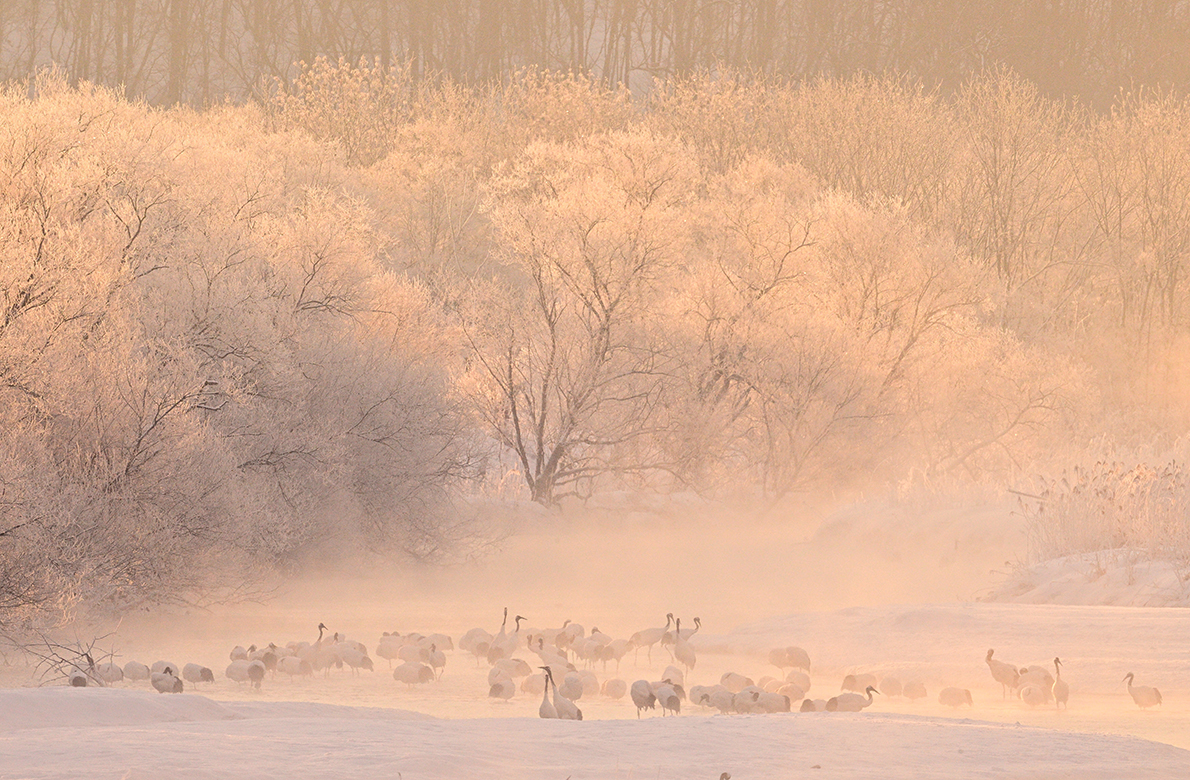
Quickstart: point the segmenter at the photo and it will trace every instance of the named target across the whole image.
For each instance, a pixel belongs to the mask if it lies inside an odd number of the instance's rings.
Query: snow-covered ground
[[[1062,557],[1022,568],[986,597],[990,600],[1040,604],[1067,604],[1133,606],[1190,606],[1190,570],[1171,561],[1150,559],[1142,551],[1126,550],[1108,550]]]
[[[401,711],[357,710],[312,704],[268,706],[214,702],[200,695],[158,696],[136,691],[52,689],[0,691],[5,727],[0,734],[0,778],[81,778],[135,780],[219,778],[340,777],[422,779],[501,778],[670,778],[715,780],[725,771],[735,778],[1047,778],[1184,778],[1190,775],[1190,751],[1130,737],[1079,734],[1033,727],[911,715],[872,713],[826,713],[759,716],[709,716],[578,722],[526,718],[425,720]]]
[[[807,648],[815,662],[810,697],[837,695],[842,674],[864,672],[924,681],[930,696],[921,701],[879,696],[866,712],[721,716],[687,703],[677,718],[637,717],[630,701],[583,696],[584,722],[544,722],[535,717],[540,696],[520,692],[508,703],[487,698],[486,669],[460,650],[450,654],[443,680],[413,689],[394,681],[382,660],[374,673],[339,672],[310,679],[267,679],[259,692],[222,678],[177,696],[153,694],[145,684],[122,683],[110,689],[14,688],[0,691],[0,779],[86,777],[187,779],[213,777],[279,777],[300,766],[305,777],[358,776],[417,778],[716,778],[725,771],[734,777],[938,778],[1190,778],[1190,612],[1184,610],[972,603],[867,607],[793,615],[754,622],[725,633],[695,637],[700,659],[687,684],[711,684],[729,669],[758,679],[779,672],[767,662],[768,649],[795,643]],[[1014,664],[1042,664],[1061,653],[1072,692],[1069,710],[1031,709],[1017,699],[1004,699],[982,660],[988,646]],[[1156,684],[1165,695],[1161,709],[1142,711],[1133,704],[1120,678],[1135,671],[1138,684]],[[618,675],[626,680],[659,678],[669,656],[657,649],[652,660],[625,658]],[[938,703],[937,692],[946,684],[972,689],[974,706],[955,710]],[[601,680],[617,673],[596,668]]]
[[[0,778],[161,778],[339,776],[401,778],[683,778],[753,777],[916,778],[1187,778],[1190,774],[1190,613],[1183,609],[989,602],[1021,548],[1022,530],[1002,508],[910,514],[858,506],[819,522],[643,524],[525,528],[500,554],[477,563],[447,568],[403,568],[364,579],[333,577],[288,584],[270,603],[181,613],[152,612],[129,616],[107,642],[119,649],[119,660],[199,662],[216,670],[215,684],[189,685],[182,696],[157,695],[145,684],[122,683],[111,689],[41,688],[16,658],[0,674]],[[496,632],[505,604],[535,627],[559,626],[566,617],[618,637],[664,622],[665,611],[702,616],[703,630],[692,639],[699,659],[686,684],[713,684],[728,670],[759,678],[781,673],[767,662],[769,649],[795,644],[808,650],[814,663],[811,698],[837,695],[843,674],[864,672],[922,680],[929,692],[925,700],[879,696],[866,712],[721,716],[686,702],[678,718],[637,717],[630,701],[583,696],[583,723],[542,721],[536,717],[540,696],[519,692],[508,702],[488,698],[487,667],[457,649],[449,654],[442,680],[412,689],[395,681],[379,657],[374,672],[335,671],[328,677],[267,679],[259,692],[222,677],[232,645],[315,639],[320,620],[375,649],[381,631],[441,631],[456,637],[477,624]],[[988,647],[1012,664],[1049,666],[1060,655],[1071,691],[1070,709],[1034,708],[1002,695],[983,660]],[[599,678],[658,680],[670,657],[661,648],[595,671]],[[1122,680],[1127,671],[1163,692],[1162,708],[1142,711],[1132,702]],[[956,711],[937,702],[944,685],[971,689],[974,705]]]

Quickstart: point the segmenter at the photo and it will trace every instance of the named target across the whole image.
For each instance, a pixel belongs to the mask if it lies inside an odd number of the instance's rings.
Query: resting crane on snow
[[[876,688],[870,685],[866,689],[866,698],[855,692],[843,693],[829,700],[826,707],[827,711],[850,712],[859,712],[873,703],[873,694],[878,692]]]
[[[1015,689],[1019,682],[1019,672],[1015,666],[998,660],[993,659],[994,649],[989,649],[985,659],[988,666],[994,679],[1002,685],[1002,698],[1006,698],[1007,690],[1011,688]]]
[[[624,680],[617,678],[612,678],[605,681],[602,686],[601,690],[604,696],[613,699],[621,699],[627,692],[627,684]]]
[[[279,659],[278,666],[279,671],[289,675],[291,679],[296,676],[302,676],[313,677],[313,668],[310,662],[296,655],[292,655],[283,657]]]
[[[654,695],[657,702],[661,705],[663,717],[667,710],[676,715],[680,713],[681,703],[681,698],[675,686],[667,683],[663,683],[654,689]]]
[[[486,659],[493,638],[491,634],[481,627],[469,629],[459,640],[459,648],[471,653],[475,657],[478,668],[481,657]]]
[[[783,670],[787,668],[798,668],[808,672],[810,668],[810,660],[808,654],[803,648],[796,646],[791,646],[783,648],[776,648],[770,651],[769,658],[770,663]]]
[[[152,673],[163,673],[167,667],[174,671],[175,675],[180,666],[172,662],[162,661],[159,660],[150,667]]]
[[[643,709],[655,709],[656,697],[648,681],[644,680],[638,680],[631,685],[630,694],[634,704],[637,707],[638,719],[640,718],[640,714]]]
[[[179,693],[183,692],[183,682],[174,674],[173,667],[166,665],[161,672],[155,672],[151,673],[151,684],[159,693]]]
[[[112,662],[99,663],[96,667],[96,672],[102,681],[109,684],[119,682],[123,680],[125,676],[121,667]]]
[[[188,663],[183,667],[182,674],[182,678],[186,681],[192,683],[208,682],[214,683],[214,678],[213,671],[206,667],[193,663]]]
[[[1059,658],[1055,657],[1054,661],[1056,677],[1052,687],[1052,693],[1056,707],[1068,707],[1069,687],[1067,683],[1061,679],[1060,668],[1061,663]]]
[[[583,678],[576,672],[568,672],[564,677],[562,685],[559,687],[555,682],[555,693],[573,701],[581,699],[584,694],[584,687]]]
[[[752,679],[735,672],[726,672],[721,677],[720,684],[733,694],[738,693],[745,688],[754,685]]]
[[[1035,707],[1043,705],[1047,703],[1049,699],[1049,692],[1040,685],[1034,682],[1028,682],[1020,687],[1018,694],[1022,701],[1031,707]]]
[[[787,674],[784,682],[796,685],[804,691],[802,692],[808,692],[811,688],[811,681],[809,675],[799,669],[791,669]],[[884,691],[882,685],[881,687],[882,694]]]
[[[248,668],[249,662],[245,659],[236,659],[229,664],[225,671],[225,677],[239,683],[249,682]]]
[[[132,681],[142,681],[150,679],[151,669],[146,665],[131,659],[124,666],[122,670],[126,678]]]
[[[374,664],[371,658],[367,655],[366,651],[361,651],[360,646],[352,644],[344,644],[337,648],[338,656],[351,668],[353,675],[358,675],[360,669],[365,669],[369,671],[374,671]]]
[[[966,703],[969,706],[973,706],[973,702],[971,694],[968,689],[962,689],[955,687],[947,687],[942,690],[939,695],[939,703],[948,706],[956,708]]]
[[[786,648],[786,655],[789,662],[792,667],[802,669],[809,673],[811,664],[808,653],[802,648],[797,646],[790,646]]]
[[[263,661],[258,659],[248,663],[247,668],[247,676],[252,686],[258,690],[261,688],[261,684],[266,673],[266,667]]]
[[[412,689],[413,685],[431,682],[436,678],[432,668],[419,662],[406,662],[394,668],[393,673],[394,680],[405,683]]]
[[[1163,702],[1160,692],[1155,687],[1145,686],[1133,686],[1134,675],[1131,671],[1123,678],[1127,683],[1128,690],[1135,703],[1142,708],[1146,708],[1159,705]]]

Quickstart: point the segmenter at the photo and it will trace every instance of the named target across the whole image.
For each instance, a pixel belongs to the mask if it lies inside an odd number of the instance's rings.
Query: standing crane
[[[1063,708],[1068,707],[1069,687],[1067,683],[1061,679],[1060,667],[1061,663],[1059,658],[1055,657],[1054,661],[1056,677],[1052,687],[1052,694],[1055,701],[1056,707]]]
[[[582,720],[582,712],[574,702],[558,693],[556,682],[553,680],[552,671],[546,666],[547,682],[547,686],[552,684],[554,689],[553,704],[559,719]]]
[[[667,613],[667,621],[665,626],[661,628],[652,628],[639,631],[632,635],[629,640],[636,649],[635,659],[638,661],[639,648],[644,647],[648,648],[648,658],[651,663],[651,648],[666,634],[673,619],[672,613]]]
[[[674,658],[686,668],[688,674],[695,667],[696,663],[696,655],[692,646],[688,640],[682,636],[680,626],[681,622],[679,617],[676,621],[676,627],[673,652]],[[688,635],[693,636],[701,626],[698,617],[695,618],[696,628]]]
[[[1015,689],[1018,685],[1020,673],[1014,665],[993,659],[994,649],[989,649],[985,659],[988,666],[994,679],[1002,685],[1002,698],[1006,698],[1008,688]]]
[[[556,708],[551,702],[549,698],[550,684],[551,678],[549,675],[549,666],[538,667],[546,672],[546,684],[544,688],[542,702],[539,708],[539,717],[547,719],[558,719],[559,715]]]

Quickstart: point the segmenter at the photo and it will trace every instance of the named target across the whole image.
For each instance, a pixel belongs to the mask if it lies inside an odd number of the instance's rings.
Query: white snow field
[[[758,524],[635,523],[527,528],[482,562],[443,568],[404,567],[364,577],[330,576],[286,584],[270,602],[185,612],[152,611],[129,615],[106,642],[117,649],[116,661],[200,663],[215,670],[215,683],[187,684],[183,695],[155,694],[147,683],[121,682],[108,689],[44,686],[18,661],[0,669],[0,780],[83,778],[144,779],[342,777],[412,780],[435,778],[701,780],[761,778],[1190,778],[1190,609],[1106,605],[1143,603],[1118,591],[1089,597],[1080,580],[1059,589],[1088,604],[1070,605],[980,601],[1004,586],[1007,561],[1019,556],[1023,534],[1009,513],[993,507],[958,513],[889,514],[856,507],[822,522]],[[759,679],[783,674],[768,662],[768,650],[793,644],[807,649],[813,662],[810,698],[835,696],[848,672],[922,680],[929,694],[922,700],[879,695],[865,712],[725,716],[685,701],[678,717],[637,716],[633,703],[597,695],[580,698],[583,722],[544,721],[536,717],[541,696],[517,691],[509,702],[488,698],[488,665],[457,649],[449,652],[441,680],[413,688],[397,682],[375,649],[382,631],[443,632],[455,638],[476,625],[496,633],[505,605],[536,628],[558,627],[568,618],[618,638],[664,623],[667,610],[682,616],[684,629],[699,614],[704,629],[690,639],[699,657],[685,685],[714,684],[729,670]],[[227,679],[223,672],[232,646],[316,640],[320,621],[373,651],[376,671],[266,677],[260,691]],[[1059,655],[1071,691],[1069,709],[1031,708],[1000,691],[983,660],[988,649],[1012,664],[1047,666]],[[594,670],[599,679],[659,680],[671,656],[659,647]],[[1127,673],[1163,692],[1162,707],[1141,711],[1121,680]],[[955,710],[937,701],[946,685],[970,689],[974,705]],[[112,627],[79,628],[78,637],[98,636]]]
[[[717,778],[726,771],[734,778],[1059,778],[1184,778],[1190,775],[1190,751],[1130,737],[1079,734],[1022,726],[899,714],[841,713],[682,717],[578,722],[525,718],[426,720],[407,712],[300,704],[251,705],[215,702],[198,695],[162,696],[127,690],[44,688],[0,691],[4,728],[0,736],[0,778],[85,778],[123,780],[226,778],[340,777],[421,779],[486,778],[600,779],[605,778]]]

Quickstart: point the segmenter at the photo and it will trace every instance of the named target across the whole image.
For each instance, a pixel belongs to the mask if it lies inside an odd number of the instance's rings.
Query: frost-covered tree
[[[231,595],[252,582],[253,573],[295,564],[307,550],[346,545],[432,556],[450,542],[450,487],[468,474],[467,423],[452,396],[443,322],[425,288],[385,270],[371,212],[336,185],[335,150],[299,135],[269,135],[254,110],[157,112],[99,90],[74,90],[47,80],[35,100],[13,88],[0,95],[0,305],[0,481],[5,521],[0,526],[0,565],[10,602],[60,615],[80,605],[122,608],[141,601]],[[212,575],[231,567],[244,574],[236,582]]]
[[[549,504],[600,475],[613,472],[641,472],[659,466],[639,450],[657,423],[656,408],[666,376],[666,356],[658,347],[649,307],[665,293],[664,282],[681,242],[681,215],[691,196],[696,170],[678,141],[641,132],[606,134],[569,144],[536,143],[491,183],[490,214],[499,235],[509,281],[483,285],[475,294],[463,325],[471,348],[468,388],[476,408],[495,439],[514,452],[534,500]]]

